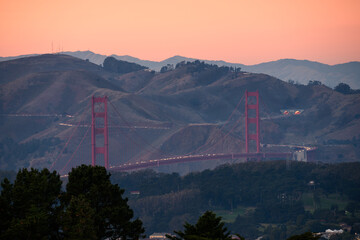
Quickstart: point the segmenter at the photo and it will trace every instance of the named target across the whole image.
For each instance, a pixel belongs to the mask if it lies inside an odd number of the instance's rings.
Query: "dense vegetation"
[[[70,171],[66,191],[62,191],[62,182],[59,175],[55,171],[51,173],[46,169],[41,171],[34,169],[29,170],[24,169],[19,171],[13,184],[6,177],[1,184],[2,188],[0,198],[0,239],[119,239],[137,239],[143,232],[142,223],[138,218],[132,221],[133,213],[127,203],[127,199],[122,197],[124,190],[110,183],[110,176],[103,167],[93,167],[83,165]]]
[[[332,165],[277,161],[270,162],[252,162],[221,166],[215,169],[190,174],[182,177],[177,174],[164,174],[148,170],[131,173],[114,173],[111,177],[103,167],[92,167],[83,165],[71,171],[64,191],[59,174],[46,170],[20,170],[12,184],[6,177],[14,177],[12,172],[1,172],[2,184],[0,199],[0,239],[73,239],[138,238],[144,233],[143,222],[148,235],[154,232],[176,232],[172,239],[217,239],[216,234],[220,234],[222,239],[227,239],[230,232],[239,234],[247,239],[254,239],[260,236],[267,240],[304,239],[313,232],[320,232],[329,229],[339,229],[347,225],[351,230],[336,237],[336,239],[351,239],[355,232],[360,232],[360,163],[347,163]],[[211,231],[204,226],[212,223]],[[127,190],[126,194],[116,183]],[[142,219],[132,220],[134,215]]]
[[[180,229],[183,222],[195,222],[198,216],[206,210],[211,210],[223,216],[227,222],[230,230],[246,237],[254,238],[264,234],[269,239],[284,239],[295,234],[299,234],[309,231],[323,231],[329,228],[340,228],[339,224],[344,223],[351,226],[360,221],[360,163],[347,163],[332,165],[293,162],[277,161],[259,163],[251,162],[243,164],[227,165],[182,177],[177,174],[163,174],[148,170],[131,173],[117,173],[112,176],[112,181],[119,184],[126,189],[130,200],[129,204],[134,209],[137,216],[141,216],[145,226],[147,233]],[[129,195],[130,191],[140,191],[140,195]]]
[[[358,94],[360,93],[360,89],[357,90],[351,89],[349,85],[345,83],[339,83],[334,89],[334,90],[343,94]]]
[[[118,60],[113,57],[108,57],[104,60],[103,67],[104,69],[108,71],[122,74],[137,71],[142,70],[148,68],[137,64],[124,61]]]
[[[33,139],[24,143],[19,143],[9,137],[5,137],[7,138],[2,139],[0,143],[0,163],[1,169],[17,169],[21,166],[28,166],[28,160],[29,156],[35,157],[42,157],[47,153],[45,152],[50,152],[54,150],[56,146],[60,143],[60,138]]]
[[[196,224],[194,225],[186,222],[184,225],[184,231],[173,231],[178,236],[167,235],[169,239],[176,240],[203,240],[207,239],[212,240],[228,240],[232,239],[230,232],[224,227],[225,223],[223,222],[221,217],[217,217],[214,213],[210,211],[206,211],[202,216],[200,216]],[[241,239],[245,239],[240,236],[238,236]]]

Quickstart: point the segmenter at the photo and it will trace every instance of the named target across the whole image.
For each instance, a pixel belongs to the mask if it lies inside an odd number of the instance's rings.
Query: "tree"
[[[162,67],[160,71],[160,73],[164,73],[169,71],[174,70],[174,66],[171,64],[167,64],[167,65]]]
[[[256,226],[257,225],[254,218],[250,216],[242,216],[238,215],[236,218],[234,223],[232,224],[231,225],[231,229],[234,231],[241,233],[242,235],[243,236],[247,238],[255,238],[255,237],[260,235],[260,233]]]
[[[51,173],[46,168],[41,171],[34,169],[29,170],[23,169],[18,172],[14,184],[12,184],[5,178],[2,184],[2,189],[0,197],[0,239],[49,239],[56,238],[58,234],[58,227],[56,219],[59,208],[59,201],[58,197],[61,192],[61,181],[59,176],[55,171]]]
[[[1,183],[0,208],[0,239],[118,239],[138,239],[143,232],[142,222],[138,219],[131,221],[133,213],[127,204],[127,199],[121,198],[124,191],[110,182],[110,176],[103,167],[93,167],[83,165],[71,171],[69,175],[69,181],[66,187],[68,192],[62,193],[61,188],[62,183],[59,176],[55,171],[51,173],[46,169],[40,171],[35,169],[28,170],[24,169],[19,171],[13,184],[7,178]]]
[[[138,219],[131,221],[133,217],[133,212],[127,204],[127,199],[122,197],[124,190],[119,188],[119,185],[110,183],[110,174],[107,173],[105,168],[98,166],[94,167],[82,165],[72,170],[69,174],[69,181],[66,187],[66,193],[63,200],[65,205],[71,206],[71,200],[76,201],[72,203],[74,211],[81,211],[81,207],[78,206],[84,204],[94,210],[94,221],[92,225],[97,239],[106,239],[108,238],[115,239],[119,238],[126,239],[130,238],[137,239],[144,233],[144,229],[142,226],[142,222]],[[81,219],[85,218],[86,214],[84,214],[74,221],[79,223]],[[62,226],[66,228],[66,224]],[[79,200],[73,200],[77,198]]]
[[[184,232],[178,231],[173,231],[179,236],[166,236],[173,240],[198,240],[227,239],[231,239],[230,233],[224,225],[224,222],[220,221],[223,219],[221,217],[217,217],[214,213],[210,211],[206,211],[198,220],[198,221],[194,226],[186,222],[184,225]]]
[[[310,80],[308,83],[308,86],[318,86],[322,85],[321,81],[314,80]]]
[[[73,196],[70,201],[70,203],[61,217],[61,221],[63,226],[63,231],[64,239],[76,239],[81,240],[79,239],[89,240],[96,239],[96,233],[93,227],[94,227],[95,210],[91,208],[90,203],[83,195]]]
[[[289,238],[286,240],[315,240],[320,239],[320,236],[313,235],[315,234],[311,232],[307,232],[305,233],[300,235],[296,235]]]
[[[3,236],[6,232],[9,227],[10,227],[12,216],[12,190],[13,186],[7,178],[6,178],[2,181],[1,185],[2,191],[1,190],[0,201],[0,238],[3,238]]]
[[[334,89],[336,91],[343,94],[351,94],[352,90],[348,84],[343,83],[339,83]]]
[[[345,208],[348,212],[350,212],[353,217],[355,216],[355,212],[360,210],[360,203],[353,201],[352,201],[348,203]]]
[[[135,63],[131,63],[126,61],[118,60],[113,57],[108,57],[104,60],[103,64],[103,68],[108,71],[123,74],[131,72],[139,71],[140,70],[146,69],[148,68]]]

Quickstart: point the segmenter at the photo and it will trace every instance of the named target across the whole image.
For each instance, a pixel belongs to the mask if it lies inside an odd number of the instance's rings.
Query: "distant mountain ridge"
[[[169,64],[175,65],[180,62],[185,61],[185,62],[198,60],[203,61],[208,64],[212,64],[220,66],[239,67],[244,71],[256,73],[262,73],[270,75],[285,81],[291,80],[297,83],[306,85],[310,81],[319,81],[328,86],[333,88],[340,83],[346,83],[353,89],[360,89],[360,62],[355,61],[336,65],[329,65],[317,62],[306,60],[284,59],[252,65],[247,65],[236,63],[231,63],[223,61],[207,60],[183,57],[184,56],[174,56],[159,62],[155,61],[145,60],[126,55],[121,56],[117,55],[110,55],[118,60],[120,60],[135,63],[156,71],[160,71],[161,67],[165,66]],[[62,54],[70,55],[85,60],[87,60],[100,66],[108,56],[94,53],[90,51],[77,51],[75,52],[62,52]],[[35,56],[34,55],[24,55],[16,57],[0,57],[0,61],[4,61],[29,56]]]

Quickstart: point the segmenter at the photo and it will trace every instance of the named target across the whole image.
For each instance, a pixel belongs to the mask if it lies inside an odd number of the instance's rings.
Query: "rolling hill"
[[[354,89],[360,89],[360,62],[350,62],[341,64],[331,65],[324,64],[317,62],[305,60],[285,59],[280,59],[280,60],[251,65],[247,65],[236,63],[231,63],[223,61],[205,60],[201,60],[208,64],[211,64],[219,66],[224,66],[241,68],[244,71],[256,73],[262,73],[273,76],[284,81],[292,80],[293,81],[300,84],[307,85],[309,81],[320,81],[324,84],[332,88],[336,86],[340,83],[346,83]],[[143,60],[129,56],[124,56],[112,55],[115,59],[136,63],[157,71],[160,71],[161,67],[171,64],[175,66],[179,62],[188,61],[192,62],[199,59],[177,56],[172,57],[159,62]],[[106,56],[96,54],[89,52],[65,52],[67,54],[84,59],[90,59],[88,60],[97,59],[93,62],[97,64],[102,64]]]
[[[307,85],[309,81],[320,81],[327,86],[333,88],[340,83],[346,83],[353,89],[360,89],[360,62],[351,62],[333,65],[329,65],[317,62],[305,60],[285,59],[280,59],[280,60],[251,65],[246,65],[238,63],[231,63],[223,61],[209,60],[201,60],[208,64],[240,68],[244,71],[256,73],[262,73],[273,76],[284,81],[293,81],[298,84]],[[175,65],[180,62],[194,61],[199,59],[178,56],[174,56],[159,62],[155,61],[144,60],[126,55],[110,55],[119,60],[135,63],[156,71],[160,71],[161,68],[169,64]],[[84,60],[88,60],[98,65],[102,65],[107,56],[105,55],[97,54],[90,51],[78,51],[74,52],[62,52],[62,54],[70,55]],[[22,56],[8,57],[0,57],[0,61],[4,61],[26,56]],[[26,55],[30,57],[34,55]]]
[[[110,153],[113,165],[129,161],[138,161],[173,155],[224,152],[242,152],[244,148],[243,103],[235,110],[246,89],[252,91],[259,90],[261,96],[262,136],[262,144],[304,144],[317,145],[321,151],[318,160],[331,162],[338,161],[355,161],[359,160],[360,99],[359,94],[343,95],[323,85],[317,86],[310,86],[291,84],[268,75],[244,72],[237,72],[228,67],[207,64],[199,61],[178,64],[175,69],[161,73],[145,69],[121,74],[108,71],[96,64],[67,55],[49,54],[0,62],[0,127],[2,134],[0,148],[5,152],[9,138],[20,144],[29,143],[35,139],[57,139],[61,141],[40,154],[36,152],[25,154],[22,160],[9,165],[4,157],[0,155],[0,168],[4,169],[26,167],[47,167],[54,165],[55,169],[61,170],[69,159],[74,159],[67,167],[90,162],[90,139],[88,131],[91,119],[90,100],[93,95],[109,97]],[[299,108],[304,109],[303,115],[290,117],[280,117],[280,108]],[[206,167],[211,163],[199,163],[198,167]],[[66,149],[64,147],[70,136],[73,136]]]

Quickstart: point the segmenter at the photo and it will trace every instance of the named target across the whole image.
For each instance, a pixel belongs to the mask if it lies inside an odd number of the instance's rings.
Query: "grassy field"
[[[319,195],[319,200],[317,204],[317,208],[322,209],[331,209],[331,207],[336,205],[337,206],[339,210],[344,210],[348,201],[348,199],[344,196],[339,195],[341,194],[332,194],[327,196],[323,195]],[[304,204],[305,210],[313,213],[315,209],[315,204],[314,197],[313,193],[304,193],[302,196],[302,200]]]
[[[243,207],[239,206],[232,211],[226,210],[214,210],[214,212],[217,216],[221,216],[223,221],[227,223],[233,223],[238,215],[242,216],[246,214],[251,211],[254,211],[255,207]]]

